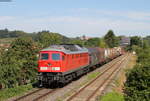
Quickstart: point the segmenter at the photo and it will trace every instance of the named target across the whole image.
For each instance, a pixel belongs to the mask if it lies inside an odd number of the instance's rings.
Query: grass
[[[124,101],[124,98],[122,94],[118,93],[113,91],[114,92],[107,93],[106,95],[102,96],[102,98],[98,101]]]
[[[13,88],[8,88],[1,90],[0,91],[0,101],[3,101],[14,96],[18,96],[23,94],[28,91],[32,89],[32,85],[30,84],[26,85],[24,85]]]
[[[125,68],[125,72],[127,72],[131,69],[136,65],[137,56],[133,55],[130,60],[129,65],[128,63],[126,70]]]
[[[88,80],[90,80],[97,77],[99,74],[100,76],[100,72],[95,72],[88,75]]]
[[[12,41],[16,39],[17,38],[0,38],[0,43],[7,44],[12,42]]]

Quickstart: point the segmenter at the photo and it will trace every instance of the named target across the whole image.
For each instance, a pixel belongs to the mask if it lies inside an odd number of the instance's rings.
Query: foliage
[[[137,62],[144,65],[149,64],[150,64],[149,62],[150,60],[150,48],[148,48],[145,50],[146,49],[139,51],[138,56]]]
[[[5,30],[0,30],[0,38],[11,38],[9,37],[14,38],[15,37],[26,36],[28,34],[22,31],[16,31],[18,30],[14,31],[10,31],[7,29],[3,29]]]
[[[142,48],[145,49],[149,48],[150,46],[150,45],[148,40],[144,40],[143,38]]]
[[[143,39],[147,41],[150,46],[150,36],[147,36]]]
[[[97,47],[106,48],[107,46],[107,45],[104,40],[103,38],[91,38],[86,41],[85,42],[85,46],[90,47]]]
[[[141,46],[142,46],[142,41],[141,37],[135,36],[131,37],[131,40],[130,41],[132,42],[130,43],[132,47],[134,45]]]
[[[129,46],[125,47],[126,50],[131,51],[136,51],[138,54],[141,50],[142,49],[146,49],[150,47],[150,42],[149,44],[150,40],[149,37],[142,38],[138,36],[134,36],[132,37],[131,38],[131,44]]]
[[[84,46],[85,41],[78,38],[72,38],[70,42],[72,44],[77,44],[83,46]],[[69,43],[69,42],[68,41],[68,43]]]
[[[131,46],[131,50],[134,51],[138,54],[140,54],[143,49],[141,49],[143,48],[136,45],[132,45],[134,46]]]
[[[61,35],[57,34],[59,33],[54,33],[47,31],[41,31],[43,32],[39,32],[37,36],[39,37],[37,38],[38,42],[39,42],[44,46],[42,47],[47,47],[54,44],[60,44],[61,43],[61,39],[62,39]]]
[[[106,95],[102,96],[102,98],[98,101],[124,101],[124,99],[123,95],[116,92],[112,92],[108,93]]]
[[[150,97],[150,81],[149,83],[150,79],[150,65],[149,60],[150,62],[150,48],[143,47],[143,48],[133,45],[135,46],[133,46],[138,55],[137,64],[131,71],[127,73],[127,80],[125,84],[125,95],[126,93],[125,100],[128,101],[149,101]]]
[[[150,97],[150,81],[149,83],[150,79],[150,65],[136,65],[127,75],[127,80],[125,84],[125,95],[126,93],[125,100],[128,101],[149,101]]]
[[[91,38],[89,39],[85,42],[85,46],[92,47],[99,47],[100,42],[100,38]]]
[[[111,48],[115,47],[119,45],[119,38],[117,38],[112,30],[107,31],[109,32],[104,36],[104,39],[107,45]]]
[[[37,58],[37,54],[39,49],[35,42],[29,37],[21,37],[17,39],[11,44],[11,46],[8,50],[7,52],[6,50],[2,56],[2,60],[0,64],[1,65],[0,70],[0,84],[6,85],[5,86],[5,88],[9,88],[14,87],[18,85],[21,85],[34,81],[36,76]]]
[[[103,38],[101,38],[99,43],[99,47],[104,48],[108,47]]]

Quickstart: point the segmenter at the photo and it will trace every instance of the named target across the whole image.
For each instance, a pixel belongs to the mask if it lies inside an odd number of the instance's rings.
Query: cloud
[[[93,15],[99,16],[112,17],[110,18],[114,17],[112,18],[117,17],[118,18],[119,17],[123,19],[123,18],[127,18],[131,20],[150,20],[150,12],[135,11],[121,11],[117,10],[119,11],[111,10],[106,10],[92,9],[84,8],[81,8],[77,9],[71,10],[79,14],[83,15],[87,13],[90,15],[91,15],[95,16]]]
[[[14,19],[13,18],[12,16],[0,16],[0,22],[5,22],[6,21],[7,22]]]
[[[40,22],[41,25],[38,26],[44,27],[44,25],[46,29],[50,29],[51,31],[58,32],[65,34],[67,34],[69,36],[73,35],[74,36],[80,36],[84,34],[88,35],[89,36],[102,36],[110,29],[114,30],[119,33],[116,34],[125,34],[125,32],[132,33],[141,33],[147,31],[149,31],[150,27],[150,23],[146,22],[126,20],[122,19],[118,19],[100,18],[89,18],[68,16],[61,16],[59,17],[54,17],[40,18],[34,19],[34,23],[35,22],[41,21]]]
[[[128,12],[127,15],[128,18],[139,20],[150,20],[150,12]]]
[[[96,10],[98,11],[94,11],[87,9],[83,9],[78,11],[84,15],[84,13],[88,12],[89,15],[81,16],[73,16],[69,15],[63,16],[51,16],[35,17],[31,17],[11,16],[0,16],[0,21],[1,25],[0,28],[8,28],[12,30],[16,29],[21,30],[27,31],[28,32],[32,32],[44,30],[49,30],[53,32],[58,32],[64,35],[76,37],[74,36],[80,36],[84,35],[91,36],[102,36],[106,34],[109,29],[113,29],[116,34],[120,35],[124,34],[125,35],[131,35],[129,34],[133,33],[133,35],[137,34],[138,32],[140,36],[142,32],[143,33],[150,33],[149,28],[150,30],[150,22],[148,21],[149,19],[150,13],[146,12],[139,12],[133,11],[128,12],[112,11],[102,11]],[[92,16],[91,15],[90,17],[91,14],[96,14]]]

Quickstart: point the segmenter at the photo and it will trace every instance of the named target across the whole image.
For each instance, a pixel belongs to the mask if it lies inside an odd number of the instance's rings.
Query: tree
[[[72,38],[70,42],[67,42],[73,44],[78,44],[82,46],[84,46],[84,40],[82,40],[79,38]]]
[[[14,38],[22,36],[27,36],[27,33],[26,33],[22,31],[17,30],[13,31],[9,31],[8,29],[3,29],[5,30],[0,30],[0,38]]]
[[[119,40],[118,39],[115,35],[112,30],[107,31],[109,32],[104,36],[104,39],[106,43],[108,46],[108,47],[112,48],[117,46],[119,44]]]
[[[147,36],[143,39],[147,41],[149,46],[150,46],[150,36]]]
[[[132,36],[134,37],[131,37],[131,47],[133,45],[142,46],[142,41],[141,37],[136,36]]]
[[[22,31],[16,30],[14,31],[10,31],[9,33],[9,37],[16,37],[27,36],[27,33],[26,33]]]
[[[107,45],[102,37],[100,40],[99,47],[104,48],[108,47],[107,46]]]
[[[150,58],[150,47],[145,46],[145,45],[142,47],[138,46],[138,44],[132,46],[132,50],[133,48],[135,52],[136,51],[138,57],[137,62],[137,63],[134,67],[133,69],[128,72],[127,72],[126,76],[127,74],[127,79],[125,83],[125,101],[149,101],[150,97],[150,81],[149,83],[150,79],[150,62],[149,64]]]
[[[149,101],[150,97],[150,87],[149,89],[150,83],[150,65],[136,65],[127,75],[127,80],[125,84],[125,101]]]
[[[8,32],[9,34],[9,32],[7,28],[3,30],[0,30],[0,38],[5,38],[9,36]]]
[[[99,47],[100,42],[100,38],[92,38],[88,39],[85,43],[86,46],[89,47]]]
[[[9,51],[5,51],[2,56],[2,61],[0,63],[1,67],[0,68],[1,73],[0,74],[0,84],[2,84],[9,88],[12,87],[14,87],[18,85],[22,85],[27,83],[32,82],[35,80],[36,76],[37,60],[37,56],[39,49],[37,45],[32,39],[31,37],[21,37],[12,42],[11,47],[7,50]]]
[[[57,33],[53,33],[48,31],[41,31],[43,32],[39,32],[38,35],[38,42],[39,42],[44,46],[42,47],[47,47],[54,44],[59,44],[63,41],[60,41],[63,39],[61,35]]]

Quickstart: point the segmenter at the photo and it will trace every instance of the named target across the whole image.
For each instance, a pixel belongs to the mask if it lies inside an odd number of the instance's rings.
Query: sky
[[[6,0],[0,0],[0,29],[4,29],[7,28],[10,30],[22,30],[26,32],[36,32],[44,30],[48,30],[51,32],[56,32],[62,34],[66,36],[71,37],[84,36],[82,35],[93,37],[101,37],[105,35],[108,31],[109,30],[113,30],[116,35],[121,35],[132,36],[136,35],[141,36],[145,36],[150,35],[150,0],[9,0],[12,2],[3,2]]]

